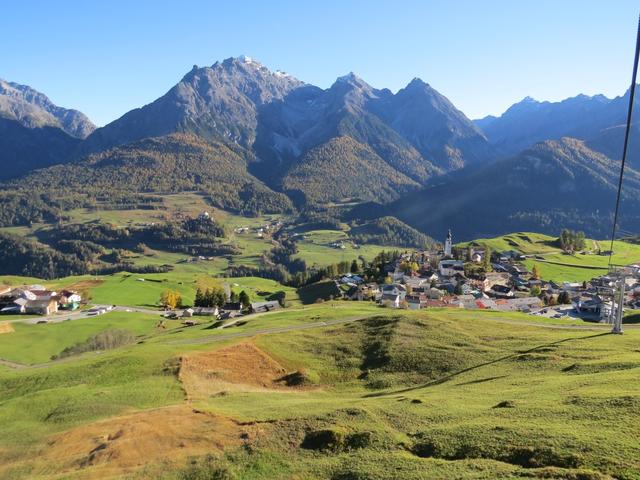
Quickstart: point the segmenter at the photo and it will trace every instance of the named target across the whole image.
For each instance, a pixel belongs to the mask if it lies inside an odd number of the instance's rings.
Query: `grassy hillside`
[[[457,244],[461,247],[474,246],[488,246],[493,251],[499,251],[516,250],[527,256],[535,256],[540,258],[528,258],[523,262],[530,270],[536,265],[542,277],[547,280],[562,281],[583,281],[607,273],[609,259],[609,255],[599,255],[598,251],[607,251],[610,247],[610,241],[587,239],[585,253],[569,254],[561,250],[557,244],[557,237],[528,232],[520,232],[492,238],[476,240]],[[625,265],[640,262],[640,246],[621,241],[614,241],[612,264],[617,265]]]
[[[171,282],[194,282],[192,277],[202,275],[220,276],[230,267],[260,267],[263,255],[275,246],[270,236],[257,234],[257,229],[278,221],[284,222],[288,231],[307,237],[297,242],[298,253],[294,257],[304,260],[309,265],[324,266],[341,261],[349,261],[362,257],[371,261],[380,251],[401,248],[406,244],[416,244],[429,241],[428,237],[393,219],[384,219],[380,222],[373,221],[350,229],[347,224],[336,223],[332,229],[316,230],[317,226],[298,224],[297,217],[280,214],[264,214],[256,216],[244,216],[213,208],[203,193],[190,192],[160,196],[153,194],[141,195],[141,205],[124,205],[118,209],[107,203],[101,201],[92,208],[73,208],[65,212],[65,220],[55,225],[36,221],[30,226],[0,227],[0,235],[7,234],[19,237],[40,245],[52,238],[65,239],[61,232],[63,228],[80,227],[90,225],[134,231],[147,228],[152,224],[181,224],[185,217],[195,218],[204,211],[209,212],[216,223],[224,227],[224,237],[214,239],[218,247],[229,247],[230,254],[216,254],[206,260],[189,261],[193,256],[183,252],[162,250],[162,246],[145,243],[144,251],[124,252],[123,260],[138,268],[171,266],[172,271],[151,278],[167,279]],[[112,254],[114,245],[105,245],[105,255]],[[344,241],[345,249],[339,249],[330,244]],[[26,273],[17,267],[7,272],[15,274]],[[118,247],[128,249],[133,247],[122,242]],[[58,275],[63,274],[61,269],[57,269]]]
[[[640,477],[636,423],[640,404],[638,343],[640,331],[629,327],[624,336],[613,336],[597,326],[582,328],[544,328],[555,320],[534,327],[526,315],[455,311],[394,312],[360,303],[337,302],[263,315],[229,331],[199,327],[152,333],[145,342],[96,355],[89,354],[47,367],[0,370],[0,420],[4,428],[0,442],[1,478],[101,478],[362,479],[484,478],[629,479]],[[70,333],[75,321],[49,326]],[[321,321],[327,326],[300,330],[308,323]],[[134,322],[154,321],[131,313]]]

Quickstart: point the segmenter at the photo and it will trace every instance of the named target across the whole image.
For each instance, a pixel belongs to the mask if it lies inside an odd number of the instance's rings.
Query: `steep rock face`
[[[450,171],[493,157],[495,153],[482,132],[460,111],[445,97],[420,79],[416,78],[395,95],[383,99],[375,108],[381,117],[387,121],[390,126],[411,143],[424,157],[429,159],[444,171]]]
[[[87,140],[88,149],[98,150],[149,137],[160,136],[177,132],[195,133],[205,139],[224,139],[249,148],[253,143],[257,126],[257,111],[261,106],[281,99],[291,91],[302,86],[302,82],[282,72],[271,72],[267,68],[247,57],[225,59],[209,67],[194,67],[182,80],[159,99],[141,108],[130,111],[119,119],[94,132]]]
[[[515,157],[495,162],[483,168],[466,169],[397,201],[389,207],[400,219],[421,230],[442,237],[448,228],[454,228],[461,239],[475,238],[500,234],[515,230],[554,233],[562,227],[581,229],[591,235],[606,237],[610,232],[612,212],[615,200],[619,164],[605,156],[588,148],[583,141],[569,138],[538,143]],[[630,169],[626,172],[621,225],[631,230],[640,228],[640,173]]]
[[[328,90],[321,90],[314,87],[296,91],[282,101],[265,108],[262,113],[263,125],[255,146],[257,153],[266,162],[264,167],[269,168],[273,163],[287,167],[293,165],[302,158],[307,151],[336,137],[349,136],[359,143],[367,145],[392,168],[418,182],[423,182],[440,171],[429,160],[424,158],[411,144],[376,115],[369,110],[370,105],[380,99],[392,95],[388,90],[376,90],[351,72],[350,74],[339,78]]]
[[[0,117],[18,122],[23,126],[29,128],[54,127],[60,128],[73,137],[82,139],[88,136],[96,128],[83,113],[76,110],[62,108],[52,103],[47,96],[28,86],[6,81],[0,79]]]

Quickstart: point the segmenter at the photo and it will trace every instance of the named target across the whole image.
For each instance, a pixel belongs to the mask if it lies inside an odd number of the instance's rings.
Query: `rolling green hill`
[[[533,326],[529,317],[518,314],[432,310],[425,312],[390,312],[361,303],[334,302],[257,316],[230,331],[196,327],[154,331],[155,320],[133,313],[91,320],[93,328],[77,326],[86,335],[104,320],[104,328],[132,328],[144,342],[101,353],[91,352],[46,366],[23,368],[0,367],[1,418],[0,471],[2,478],[71,478],[254,479],[292,478],[309,480],[458,478],[463,479],[632,479],[640,476],[636,422],[640,400],[637,378],[640,361],[635,347],[640,332],[630,326],[624,336],[613,336],[597,326],[564,328],[552,319]],[[14,362],[30,361],[17,347],[28,342],[28,331],[43,327],[36,325],[0,336],[0,351],[11,342]],[[57,340],[48,350],[53,352],[77,341],[74,321],[45,326]],[[301,330],[307,323],[320,321],[328,325]]]
[[[464,248],[471,246],[487,246],[494,252],[513,250],[517,251],[529,257],[522,262],[531,270],[535,264],[542,278],[559,282],[567,281],[572,282],[588,280],[597,276],[606,274],[608,270],[609,256],[600,253],[609,250],[610,240],[600,240],[586,239],[586,246],[585,251],[571,254],[565,252],[558,246],[557,237],[529,232],[520,232],[501,236],[459,243],[457,246]],[[640,262],[640,246],[623,241],[614,241],[612,264],[620,266]]]

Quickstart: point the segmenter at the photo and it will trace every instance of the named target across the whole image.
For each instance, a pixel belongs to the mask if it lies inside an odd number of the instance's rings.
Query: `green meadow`
[[[109,313],[100,318],[47,325],[19,326],[14,333],[0,335],[0,357],[9,354],[15,362],[36,363],[102,328],[129,328],[141,337],[138,343],[99,353],[87,353],[44,366],[0,370],[0,422],[4,429],[0,442],[0,478],[91,478],[372,479],[484,478],[631,479],[640,477],[639,453],[640,375],[639,330],[629,326],[624,336],[615,336],[599,326],[577,328],[559,320],[534,321],[528,315],[445,310],[400,313],[360,302],[338,301],[248,317],[243,325],[219,330],[205,324],[189,328],[169,325],[167,330],[156,330],[154,316],[123,312]],[[187,405],[185,423],[194,412],[215,423],[230,420],[228,437],[220,438],[222,426],[210,431],[215,441],[207,455],[196,448],[202,439],[172,423],[175,446],[158,458],[153,455],[154,432],[126,427],[127,419],[164,418],[173,423],[176,409]],[[146,457],[133,467],[127,463],[125,446],[137,444],[149,445]],[[286,386],[278,377],[294,371],[301,383]],[[180,363],[183,357],[204,358],[213,363]],[[41,353],[29,352],[30,339],[44,346]],[[68,452],[50,462],[50,450]],[[307,323],[326,322],[324,326],[302,329]],[[180,449],[180,445],[192,445],[194,454]],[[104,425],[104,440],[94,439]]]
[[[524,255],[541,257],[539,259],[527,258],[523,263],[530,271],[536,265],[544,280],[579,282],[607,273],[609,262],[609,255],[599,255],[597,250],[608,251],[610,247],[610,241],[598,241],[590,239],[586,239],[586,248],[584,253],[569,254],[562,251],[555,243],[556,238],[546,235],[528,232],[521,232],[488,239],[479,239],[458,244],[462,248],[470,245],[487,246],[493,251],[517,250]],[[622,241],[614,241],[613,248],[613,255],[611,261],[613,265],[625,265],[640,262],[640,246]]]

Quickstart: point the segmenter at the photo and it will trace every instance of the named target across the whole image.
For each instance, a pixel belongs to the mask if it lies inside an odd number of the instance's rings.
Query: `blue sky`
[[[40,1],[0,2],[0,78],[27,84],[47,94],[57,104],[82,110],[100,126],[162,95],[195,64],[202,66],[245,53],[271,68],[287,71],[300,79],[327,88],[339,76],[352,70],[375,87],[397,90],[418,76],[448,97],[471,118],[500,113],[510,105],[528,95],[541,100],[557,100],[580,93],[615,96],[623,93],[629,85],[639,4],[633,0],[601,1],[578,0],[430,1],[332,0],[314,1],[292,0],[176,1]]]

